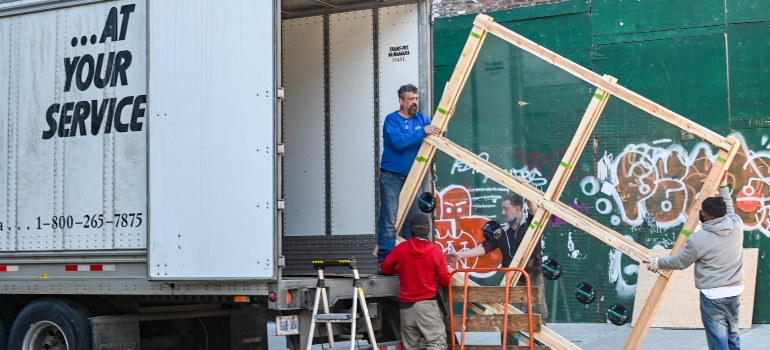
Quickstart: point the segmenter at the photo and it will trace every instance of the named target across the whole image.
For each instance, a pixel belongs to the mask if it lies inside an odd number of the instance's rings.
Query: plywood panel
[[[694,265],[687,269],[677,272],[668,292],[663,299],[663,303],[651,327],[664,328],[686,328],[693,329],[704,328],[700,317],[699,290],[694,287]],[[751,328],[757,274],[758,248],[746,248],[744,252],[744,281],[745,289],[740,298],[741,303],[740,310],[740,328]],[[635,326],[635,322],[656,280],[658,275],[647,270],[644,266],[640,266],[632,322],[632,326]],[[661,256],[667,256],[671,253],[667,250],[653,250]]]
[[[503,327],[503,323],[504,319],[503,315],[467,315],[465,326],[466,332],[481,332],[500,331]],[[508,315],[508,329],[510,332],[523,331],[528,331],[529,320],[527,314],[521,314],[517,315]],[[541,318],[539,314],[533,314],[533,330],[538,333],[541,329]],[[462,316],[454,316],[455,329],[459,330],[463,328],[462,320]]]
[[[505,303],[505,287],[495,287],[483,286],[481,287],[468,287],[468,293],[467,300],[479,303]],[[508,299],[510,303],[527,303],[527,287],[510,287]],[[456,302],[462,302],[464,298],[464,287],[460,286],[452,286],[452,299]],[[531,286],[531,301],[534,305],[540,302],[540,298],[539,287]],[[449,301],[449,296],[448,291],[444,293],[444,300]]]

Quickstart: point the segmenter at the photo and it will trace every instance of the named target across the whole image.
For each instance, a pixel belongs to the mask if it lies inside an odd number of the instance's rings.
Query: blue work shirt
[[[416,157],[423,139],[426,135],[424,127],[431,124],[431,119],[419,112],[410,118],[404,118],[396,111],[386,116],[385,122],[383,128],[383,150],[381,162],[381,168],[405,177],[407,176]]]

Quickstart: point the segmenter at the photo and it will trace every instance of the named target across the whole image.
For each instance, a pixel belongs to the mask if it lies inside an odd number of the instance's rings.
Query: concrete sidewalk
[[[629,324],[622,326],[616,326],[611,324],[591,323],[548,323],[548,327],[580,348],[588,350],[621,350],[631,332],[631,328]],[[640,350],[659,350],[676,348],[678,350],[708,350],[705,334],[702,329],[690,330],[652,328],[648,333]],[[741,330],[740,336],[742,349],[770,349],[770,324],[755,325],[750,329]],[[466,344],[479,344],[500,345],[500,333],[473,333],[466,337]]]
[[[631,331],[631,325],[617,326],[611,324],[591,323],[548,323],[548,327],[574,344],[585,350],[616,350],[622,348]],[[652,328],[648,333],[640,350],[661,350],[675,348],[679,350],[708,350],[704,331],[702,329],[692,330],[668,329]],[[741,348],[748,350],[770,348],[770,324],[755,325],[750,329],[741,329]],[[477,332],[466,334],[466,344],[487,345],[500,345],[500,332]],[[272,322],[268,328],[269,350],[281,350],[286,349],[286,343],[284,337],[275,337],[275,328]],[[315,345],[313,349],[321,349],[321,345]]]

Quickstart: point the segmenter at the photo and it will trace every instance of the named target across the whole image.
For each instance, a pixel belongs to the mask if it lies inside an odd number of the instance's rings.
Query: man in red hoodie
[[[406,350],[414,350],[419,349],[419,340],[422,335],[425,339],[426,350],[445,350],[447,346],[445,326],[436,298],[437,292],[436,281],[445,288],[449,285],[451,277],[447,267],[446,258],[441,250],[428,240],[430,229],[430,220],[425,214],[418,214],[411,219],[409,229],[413,237],[396,246],[381,264],[381,270],[386,275],[393,275],[398,273],[400,284],[399,294],[401,313],[401,322],[403,345]]]

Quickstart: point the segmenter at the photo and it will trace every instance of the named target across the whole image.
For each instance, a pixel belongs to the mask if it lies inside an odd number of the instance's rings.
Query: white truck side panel
[[[145,55],[146,45],[144,0],[108,2],[8,17],[0,19],[0,50],[2,58],[0,111],[3,134],[0,199],[3,206],[0,212],[2,251],[94,250],[127,248],[141,249],[146,247],[146,124],[145,111],[146,71]]]
[[[17,59],[12,49],[17,45],[10,40],[13,36],[12,30],[18,28],[13,20],[0,20],[0,66],[0,78],[0,114],[0,163],[2,167],[0,171],[0,219],[3,225],[3,229],[0,233],[0,250],[7,251],[15,248],[15,237],[12,233],[10,218],[15,216],[15,204],[10,205],[12,192],[8,185],[11,167],[16,165],[9,162],[9,146],[12,142],[13,131],[8,128],[11,121],[11,114],[15,112],[16,104],[10,105],[14,98],[10,93],[12,83],[11,78],[13,60]]]
[[[374,130],[374,82],[372,10],[362,10],[329,15],[330,93],[331,182],[331,226],[333,235],[375,234],[375,225],[375,134],[380,131]]]
[[[378,10],[378,17],[379,41],[378,45],[379,61],[379,76],[380,80],[379,91],[380,102],[379,107],[379,131],[381,131],[387,115],[399,109],[397,91],[401,86],[410,83],[418,86],[420,54],[419,44],[418,11],[417,4],[408,5],[385,7]],[[382,138],[380,138],[380,153],[378,157],[382,155]]]
[[[151,279],[260,279],[273,277],[276,272],[275,252],[274,147],[274,16],[273,1],[232,0],[228,1],[200,0],[150,0],[148,4],[149,72],[148,92],[152,118],[149,137],[149,192],[150,226],[149,269]]]
[[[283,111],[285,153],[284,162],[285,199],[286,203],[285,216],[285,236],[296,236],[324,235],[326,227],[326,146],[324,75],[324,36],[322,15],[282,21],[282,75],[287,96],[285,100]]]

